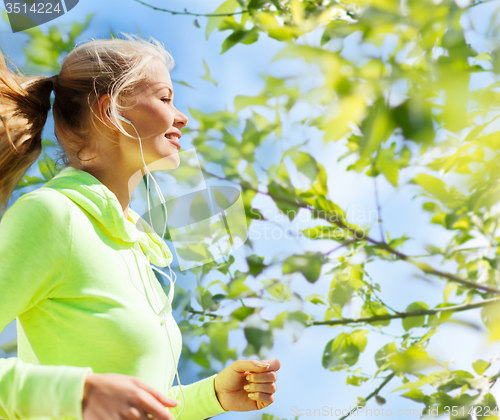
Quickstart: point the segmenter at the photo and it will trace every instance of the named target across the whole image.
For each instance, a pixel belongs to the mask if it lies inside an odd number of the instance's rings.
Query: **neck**
[[[84,170],[89,173],[97,179],[111,191],[115,194],[121,206],[125,219],[127,219],[129,206],[133,191],[136,189],[143,176],[142,171],[130,172],[130,173],[120,168],[116,165],[109,165],[106,167],[101,169],[85,168]]]

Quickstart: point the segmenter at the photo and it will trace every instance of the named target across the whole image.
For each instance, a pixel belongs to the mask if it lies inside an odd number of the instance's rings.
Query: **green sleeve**
[[[59,193],[38,190],[22,196],[6,211],[0,222],[0,332],[17,317],[30,310],[50,295],[64,277],[71,252],[71,215],[69,206]],[[84,382],[88,372],[93,372],[90,367],[35,365],[15,358],[0,359],[0,417],[9,420],[17,420],[32,417],[57,417],[68,416],[82,420],[82,404]]]
[[[215,379],[216,374],[189,385],[182,385],[182,389],[186,402],[184,409],[183,406],[183,398],[179,386],[172,387],[167,397],[176,399],[179,403],[175,408],[169,408],[175,418],[182,409],[182,411],[177,420],[203,420],[217,415],[223,413],[229,412],[229,410],[224,410],[218,400],[215,391]]]

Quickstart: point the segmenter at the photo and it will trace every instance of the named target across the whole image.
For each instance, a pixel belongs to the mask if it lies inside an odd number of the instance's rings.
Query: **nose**
[[[178,111],[176,115],[174,124],[177,126],[182,127],[186,126],[189,120],[189,119],[186,115],[179,111]]]

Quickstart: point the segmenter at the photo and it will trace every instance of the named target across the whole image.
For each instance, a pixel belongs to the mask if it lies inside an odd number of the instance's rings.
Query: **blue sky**
[[[55,21],[60,24],[82,21],[87,14],[97,12],[90,26],[78,40],[107,37],[110,29],[136,34],[138,28],[143,35],[150,35],[165,43],[177,63],[171,78],[189,83],[195,90],[174,83],[176,107],[187,114],[190,107],[210,112],[225,109],[233,110],[234,95],[253,95],[259,93],[264,85],[258,74],[298,74],[304,70],[291,62],[270,63],[282,44],[263,36],[255,45],[238,45],[220,56],[221,43],[228,33],[215,31],[207,42],[205,38],[205,18],[197,18],[203,28],[195,28],[193,16],[172,15],[155,11],[130,0],[82,0],[71,12]],[[299,408],[320,408],[324,406],[341,409],[353,406],[358,395],[367,396],[381,380],[370,381],[358,388],[345,385],[347,373],[326,371],[320,364],[325,344],[337,334],[348,329],[321,327],[312,327],[304,331],[298,342],[293,343],[288,333],[277,333],[274,350],[267,356],[277,358],[281,361],[274,404],[262,411],[224,414],[221,418],[256,420],[265,412],[284,418],[292,418],[292,406]],[[323,144],[320,133],[315,130],[291,125],[291,121],[303,118],[306,109],[298,107],[292,113],[283,130],[283,148],[311,139],[305,150],[314,155],[328,170],[331,199],[356,217],[363,214],[370,215],[376,210],[372,180],[354,172],[346,172],[349,160],[336,163],[343,150],[342,142]],[[422,199],[413,197],[417,191],[407,187],[396,190],[383,179],[378,184],[385,230],[394,238],[405,233],[413,239],[405,245],[405,251],[413,255],[421,252],[425,244],[443,245],[449,237],[439,227],[429,224],[429,215],[421,211]],[[403,310],[409,303],[420,300],[432,305],[440,302],[444,281],[426,282],[416,277],[417,271],[405,264],[376,262],[369,266],[370,276],[382,286],[384,301],[394,309]],[[479,358],[487,360],[500,350],[500,344],[488,345],[484,333],[452,323],[443,325],[428,347],[429,353],[441,362],[457,360],[450,368],[470,370],[472,362]],[[330,249],[333,245],[278,238],[279,230],[275,232],[277,239],[255,240],[257,253],[266,257],[266,263],[287,253]],[[0,24],[0,46],[21,67],[25,62],[19,47],[29,38],[23,33],[11,34],[3,20]],[[368,345],[360,360],[363,372],[372,373],[376,370],[373,354],[393,338],[378,333],[375,328],[369,328]],[[187,9],[194,12],[212,12],[222,1],[212,0],[196,1],[180,0],[167,2],[156,1],[151,4],[176,10]],[[323,276],[313,286],[298,275],[291,278],[291,286],[304,297],[313,293],[327,294],[331,279],[329,275]],[[401,384],[394,379],[380,394],[387,399],[386,409],[422,408],[420,404],[399,397],[389,392]],[[279,145],[274,149],[256,152],[262,163],[279,162],[282,153]],[[473,21],[481,30],[481,22],[499,2],[494,2],[474,9]],[[178,276],[178,282],[184,289],[193,289],[196,279],[184,273]],[[230,338],[230,344],[241,350],[245,347],[242,331],[236,331]],[[204,74],[203,59],[209,65],[212,77],[219,81],[218,87],[200,78]],[[0,344],[15,337],[15,323],[11,323],[0,336]],[[179,370],[183,385],[197,380],[196,371]],[[482,325],[477,310],[453,316],[457,319],[467,319]],[[270,305],[262,313],[270,319],[289,305]],[[247,250],[243,246],[234,253],[238,268],[245,269],[244,257]],[[470,39],[478,48],[489,49],[480,34],[470,33]],[[401,336],[403,332],[400,321],[393,321],[387,333]],[[254,202],[259,208],[272,210],[275,206],[263,197]],[[251,231],[251,235],[264,234],[264,223],[257,223]],[[360,302],[354,301],[347,309],[346,316],[354,316]],[[312,304],[306,303],[303,310],[320,314]],[[51,123],[47,124],[45,137],[53,138]],[[290,222],[290,228],[296,232],[305,226]],[[189,150],[189,136],[184,136],[182,147]],[[413,174],[402,171],[403,185]],[[315,41],[316,34],[310,34],[305,38],[311,43]],[[355,39],[351,39],[351,51],[356,51]],[[500,402],[500,387],[493,390]],[[218,276],[204,279],[205,286]],[[498,363],[490,369],[495,373],[500,367]],[[251,287],[258,287],[258,282],[248,281]],[[368,407],[379,408],[372,399]],[[378,237],[378,229],[373,229],[373,236]],[[40,27],[45,31],[52,22]],[[278,271],[269,276],[281,276]]]

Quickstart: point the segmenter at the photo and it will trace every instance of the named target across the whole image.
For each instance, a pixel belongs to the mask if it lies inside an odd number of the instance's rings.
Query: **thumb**
[[[270,365],[268,362],[255,360],[236,360],[232,365],[232,367],[235,371],[243,373],[248,372],[263,372],[269,369]]]

